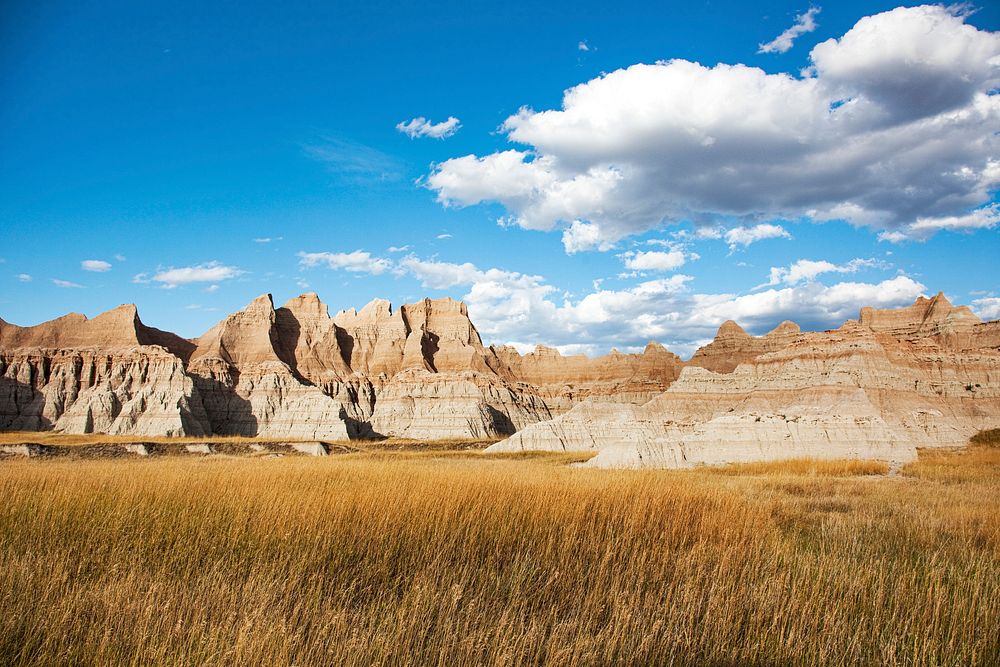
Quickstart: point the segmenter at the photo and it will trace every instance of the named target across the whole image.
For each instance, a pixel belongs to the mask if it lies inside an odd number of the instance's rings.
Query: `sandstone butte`
[[[0,429],[136,435],[239,435],[295,439],[335,439],[389,436],[419,439],[502,438],[489,451],[559,450],[597,452],[586,465],[602,467],[678,467],[807,456],[821,458],[857,457],[904,461],[914,458],[917,447],[960,446],[976,430],[1000,426],[1000,321],[982,322],[966,307],[953,307],[942,294],[893,311],[862,308],[859,317],[832,331],[805,333],[789,321],[757,338],[730,321],[687,362],[652,341],[641,354],[611,353],[603,357],[565,356],[542,346],[523,356],[511,347],[484,346],[463,302],[427,299],[395,309],[382,299],[332,316],[315,294],[303,294],[277,309],[265,294],[192,341],[142,324],[134,305],[124,305],[91,319],[75,313],[29,328],[0,321]]]

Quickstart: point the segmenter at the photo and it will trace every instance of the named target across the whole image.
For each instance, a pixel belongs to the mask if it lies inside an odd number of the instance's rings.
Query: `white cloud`
[[[262,237],[254,238],[253,242],[260,244],[265,244],[270,243],[276,241],[280,241],[284,238],[280,236],[278,237]]]
[[[790,239],[791,235],[781,226],[767,223],[762,223],[749,227],[735,227],[725,232],[724,237],[731,251],[733,251],[739,246],[746,247],[758,241],[775,238],[781,238]]]
[[[589,46],[586,41],[581,40],[580,42],[579,40],[577,47],[579,51],[587,52],[591,50]]]
[[[688,257],[682,249],[674,247],[667,251],[630,251],[620,255],[626,268],[635,271],[670,271],[678,269],[686,263]]]
[[[389,259],[374,257],[367,251],[357,250],[349,253],[341,253],[319,252],[313,253],[299,252],[300,266],[309,268],[324,264],[330,269],[378,275],[392,268],[393,264]]]
[[[854,273],[864,268],[885,267],[884,263],[874,259],[856,258],[842,265],[838,265],[825,260],[811,260],[805,259],[799,260],[788,267],[771,267],[768,286],[778,285],[782,283],[790,285],[811,281],[820,275],[828,273]]]
[[[793,25],[785,30],[772,41],[760,44],[758,53],[785,53],[791,49],[796,39],[801,35],[814,31],[817,26],[814,18],[820,11],[820,7],[812,7],[804,13],[796,16]]]
[[[562,241],[566,253],[571,254],[587,250],[594,250],[605,251],[614,247],[614,243],[602,239],[599,225],[587,223],[576,220],[563,232]]]
[[[498,202],[506,208],[505,222],[536,231],[563,230],[566,251],[610,248],[627,236],[686,222],[702,227],[751,227],[765,220],[842,220],[886,232],[898,231],[920,219],[959,218],[988,203],[1000,183],[1000,95],[989,93],[1000,84],[1000,35],[970,27],[959,11],[936,5],[898,9],[862,19],[839,40],[828,40],[812,49],[813,72],[805,76],[770,74],[752,66],[720,64],[710,68],[683,59],[636,65],[609,73],[565,91],[561,109],[536,111],[527,107],[505,120],[501,129],[521,148],[452,158],[436,165],[424,181],[446,207]]]
[[[151,280],[160,283],[163,288],[170,289],[189,284],[204,282],[216,282],[236,278],[246,273],[237,267],[224,265],[216,261],[206,263],[188,267],[172,268],[160,271],[153,275]],[[149,282],[145,274],[139,274],[133,278],[133,282]]]
[[[116,254],[115,256],[114,254],[114,259],[119,262],[123,262],[126,261],[126,257],[122,254]]]
[[[455,117],[450,117],[446,120],[438,123],[434,123],[423,117],[417,117],[407,121],[398,123],[395,128],[411,138],[428,137],[442,139],[452,136],[461,128],[460,120]]]
[[[437,234],[436,238],[440,240],[446,240],[452,238],[452,235],[448,233]]]
[[[993,320],[1000,319],[1000,297],[994,297],[984,297],[973,300],[971,304],[973,311],[980,317],[985,320]]]
[[[80,284],[73,282],[54,278],[50,281],[56,286],[62,288],[69,288],[80,289],[85,287]]]
[[[111,270],[112,266],[109,262],[101,260],[92,260],[87,260],[81,261],[81,269],[92,272],[107,272]]]
[[[411,248],[408,244],[403,246],[391,246],[386,250],[391,253],[396,253],[405,252]]]
[[[882,232],[878,239],[895,243],[909,240],[922,241],[926,240],[939,230],[946,230],[960,232],[970,232],[980,229],[991,229],[1000,224],[1000,204],[992,204],[963,215],[936,217],[920,217],[916,221],[897,230]]]
[[[18,281],[23,282],[31,282],[34,278],[29,274],[21,273],[16,276]]]

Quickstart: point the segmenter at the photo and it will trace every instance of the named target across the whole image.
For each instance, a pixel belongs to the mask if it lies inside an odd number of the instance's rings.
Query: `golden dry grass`
[[[898,478],[861,478],[857,467],[810,462],[719,471],[601,471],[567,467],[565,455],[506,458],[459,452],[365,452],[321,459],[190,459],[79,461],[6,461],[0,464],[0,663],[7,665],[86,664],[170,665],[539,664],[684,664],[753,665],[802,664],[987,665],[1000,663],[1000,461],[973,450],[946,455],[949,474],[942,482],[938,458],[923,459]]]
[[[889,464],[879,461],[849,459],[845,460],[827,460],[803,458],[777,461],[736,464],[707,469],[712,472],[723,475],[781,475],[835,477],[875,475],[885,475],[889,470]]]

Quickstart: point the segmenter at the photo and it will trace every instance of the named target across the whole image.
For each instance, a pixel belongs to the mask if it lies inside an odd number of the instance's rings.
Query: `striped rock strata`
[[[693,365],[686,367],[669,389],[642,406],[585,401],[553,420],[536,424],[491,447],[490,451],[561,450],[598,452],[586,465],[597,467],[681,467],[802,457],[825,458],[869,458],[902,461],[911,460],[919,447],[958,446],[979,429],[1000,426],[1000,347],[997,343],[996,323],[981,323],[966,307],[955,308],[941,294],[932,299],[920,299],[910,308],[881,311],[864,308],[859,319],[830,332],[790,335],[784,346],[745,361],[726,374]],[[731,328],[721,334],[732,339]]]

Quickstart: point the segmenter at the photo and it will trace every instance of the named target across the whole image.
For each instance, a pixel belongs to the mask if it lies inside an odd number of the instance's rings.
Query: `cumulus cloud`
[[[101,260],[95,260],[91,259],[81,261],[81,269],[92,272],[107,272],[111,270],[112,266],[109,262]]]
[[[428,137],[442,139],[452,136],[461,128],[460,120],[455,117],[450,117],[446,120],[438,123],[434,123],[423,117],[417,117],[407,121],[398,123],[395,128],[411,138]]]
[[[54,285],[60,288],[82,289],[84,286],[80,284],[73,282],[54,278],[50,280]]]
[[[242,275],[246,272],[237,267],[224,265],[217,261],[213,261],[193,266],[177,268],[171,268],[157,272],[150,279],[144,274],[138,274],[133,278],[133,282],[140,283],[152,281],[159,282],[163,288],[170,289],[189,284],[207,282],[212,283],[232,279]]]
[[[971,304],[973,311],[980,317],[985,320],[993,320],[1000,319],[1000,297],[991,297],[984,297],[973,300]]]
[[[799,36],[814,31],[817,26],[814,18],[820,11],[820,7],[811,7],[804,13],[796,16],[793,25],[785,30],[772,41],[760,44],[758,53],[784,53],[790,50]]]
[[[610,72],[566,91],[560,109],[538,111],[524,107],[500,126],[511,142],[524,146],[487,154],[456,157],[437,164],[424,181],[444,206],[463,206],[495,201],[507,208],[506,223],[534,230],[561,230],[567,252],[610,248],[624,237],[687,221],[700,227],[752,227],[766,220],[842,220],[888,233],[919,234],[957,227],[919,221],[961,219],[989,203],[1000,182],[1000,95],[992,93],[1000,84],[1000,34],[976,29],[958,9],[936,5],[897,9],[862,19],[844,35],[813,47],[806,75],[772,74],[740,64],[709,67],[683,60],[641,64]]]
[[[805,259],[799,260],[788,267],[771,267],[768,286],[778,285],[783,283],[791,285],[811,281],[823,274],[830,273],[854,273],[865,268],[882,267],[886,266],[883,262],[873,259],[856,258],[844,264],[838,265],[825,260],[811,260]]]
[[[301,266],[307,268],[324,265],[331,269],[359,273],[365,273],[375,275],[379,275],[392,268],[393,264],[389,259],[374,257],[367,251],[357,250],[349,253],[316,252],[312,253],[298,252]]]
[[[16,276],[17,280],[21,282],[31,282],[34,278],[29,274],[21,273]]]

